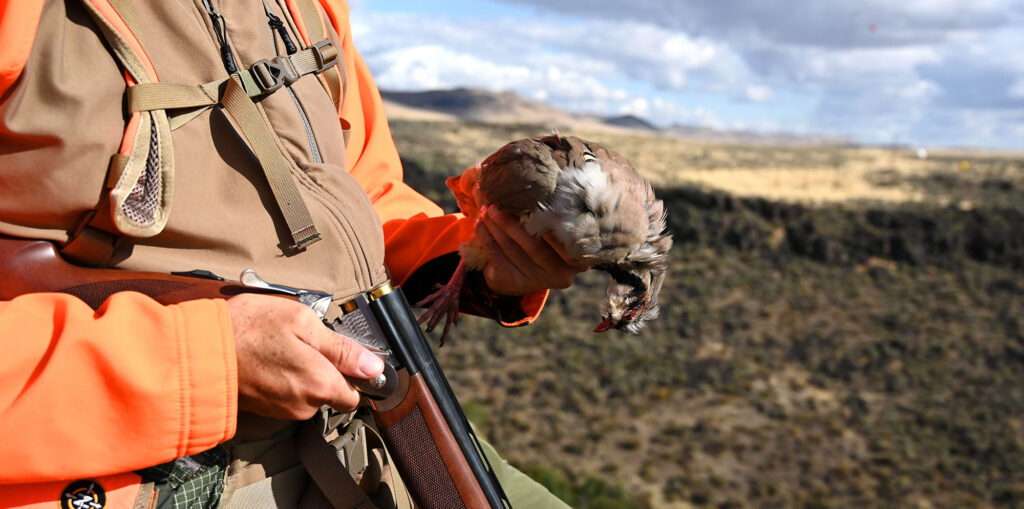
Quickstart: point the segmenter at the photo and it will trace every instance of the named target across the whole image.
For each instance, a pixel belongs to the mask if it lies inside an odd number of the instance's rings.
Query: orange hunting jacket
[[[96,312],[69,294],[30,294],[0,304],[0,336],[3,347],[0,371],[0,505],[51,507],[69,480],[88,478],[99,481],[106,489],[107,507],[130,506],[138,492],[139,477],[131,471],[203,451],[234,436],[237,407],[236,366],[231,326],[224,300],[198,300],[165,307],[137,293],[120,293],[112,297]],[[457,214],[444,215],[441,209],[403,183],[400,162],[384,114],[381,99],[367,67],[353,45],[348,22],[348,8],[343,0],[320,0],[342,40],[341,56],[348,82],[339,116],[352,129],[346,151],[346,169],[366,191],[383,224],[386,263],[393,281],[401,284],[426,262],[457,250],[458,244],[472,235],[473,221]],[[0,0],[0,108],[7,98],[6,91],[18,80],[31,50],[44,0]],[[522,299],[523,319],[509,325],[531,322],[543,307],[546,291]],[[0,153],[9,130],[0,124]],[[17,192],[5,186],[0,167],[0,193]]]

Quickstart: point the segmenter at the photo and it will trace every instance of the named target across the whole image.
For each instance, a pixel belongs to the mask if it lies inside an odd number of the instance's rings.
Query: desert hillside
[[[467,318],[438,353],[470,417],[504,454],[576,507],[1016,507],[1024,498],[1024,159],[1015,155],[935,151],[920,159],[915,151],[816,144],[713,143],[637,128],[581,128],[570,132],[604,143],[629,157],[654,183],[667,205],[675,246],[662,300],[663,316],[638,336],[591,333],[606,280],[602,273],[583,273],[573,288],[553,294],[541,319],[530,327],[503,329],[488,321]],[[546,133],[549,124],[463,122],[448,118],[391,120],[410,183],[449,208],[453,207],[442,179],[477,162],[509,140]]]

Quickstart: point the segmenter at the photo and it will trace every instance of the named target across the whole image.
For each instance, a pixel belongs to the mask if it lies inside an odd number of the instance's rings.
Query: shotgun
[[[353,380],[355,387],[363,393],[386,445],[418,506],[424,508],[507,509],[511,506],[459,404],[411,309],[400,289],[385,283],[342,305],[343,315],[332,324],[324,323],[343,333],[371,329],[361,343],[388,353],[384,375],[376,381]],[[54,245],[46,241],[22,239],[0,235],[0,300],[9,300],[19,295],[34,292],[59,292],[74,295],[96,310],[109,296],[121,291],[138,291],[165,305],[200,298],[226,298],[246,292],[271,293],[292,297],[311,307],[322,317],[330,299],[328,294],[265,283],[250,270],[242,274],[241,282],[229,281],[205,271],[168,274],[75,266],[61,258]]]

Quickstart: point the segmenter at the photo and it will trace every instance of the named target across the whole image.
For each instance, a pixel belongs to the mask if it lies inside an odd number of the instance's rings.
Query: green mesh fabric
[[[156,507],[160,509],[197,509],[218,507],[224,488],[224,478],[227,465],[227,451],[220,446],[195,455],[179,458],[173,461],[145,469],[139,472],[145,482],[153,482],[158,494]]]

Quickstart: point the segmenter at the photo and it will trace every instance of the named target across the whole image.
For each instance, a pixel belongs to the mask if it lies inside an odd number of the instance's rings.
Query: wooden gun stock
[[[227,281],[166,274],[82,267],[70,264],[61,258],[54,245],[46,241],[21,239],[0,235],[0,300],[9,300],[26,293],[56,292],[74,295],[96,310],[109,296],[122,291],[135,291],[146,295],[163,304],[171,304],[202,298],[227,298],[240,293],[262,291]]]
[[[371,408],[387,447],[418,506],[424,509],[459,508],[506,508],[510,505],[481,451],[474,434],[400,291],[397,289],[373,301],[371,308],[400,362],[398,390],[385,400],[371,402]],[[226,298],[243,293],[274,293],[225,280],[193,275],[174,275],[113,269],[86,268],[70,264],[60,257],[54,245],[45,241],[21,239],[0,235],[0,300],[9,300],[26,293],[57,292],[74,295],[96,310],[109,296],[122,291],[138,291],[165,305],[203,298]]]

